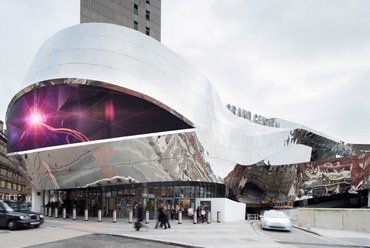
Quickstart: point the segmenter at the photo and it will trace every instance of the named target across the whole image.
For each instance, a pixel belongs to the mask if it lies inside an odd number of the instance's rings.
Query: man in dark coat
[[[142,202],[139,202],[137,208],[137,222],[135,222],[135,228],[138,232],[143,225],[140,223],[143,221],[143,217],[144,213]]]

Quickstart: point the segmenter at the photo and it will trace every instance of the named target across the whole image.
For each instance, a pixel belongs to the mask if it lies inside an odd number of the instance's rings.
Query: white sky
[[[225,104],[229,103],[267,117],[277,117],[301,124],[346,142],[370,144],[370,100],[368,96],[370,91],[370,1],[362,0],[237,0],[162,0],[162,43],[183,57],[192,64],[213,83]],[[36,52],[45,40],[62,29],[79,23],[79,0],[0,0],[0,66],[1,70],[0,119],[4,121],[7,107],[12,97],[21,90],[21,84]]]

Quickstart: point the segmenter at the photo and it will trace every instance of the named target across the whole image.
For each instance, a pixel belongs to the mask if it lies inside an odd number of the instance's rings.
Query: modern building
[[[335,140],[308,128],[279,119],[267,119],[257,115],[250,119],[248,112],[223,103],[212,84],[199,72],[186,61],[159,42],[135,30],[118,25],[98,23],[84,23],[62,30],[46,41],[37,54],[24,81],[24,88],[12,99],[7,112],[8,142],[8,153],[27,175],[33,187],[33,205],[36,209],[50,200],[61,200],[69,207],[76,206],[80,209],[89,209],[91,214],[95,214],[97,209],[103,209],[105,215],[111,215],[113,210],[123,206],[131,210],[137,201],[143,200],[150,209],[159,202],[175,206],[180,204],[194,208],[196,199],[218,197],[232,198],[233,194],[242,195],[245,185],[251,184],[263,192],[264,201],[290,200],[295,201],[304,197],[333,194],[366,188],[369,171],[369,146],[349,144]],[[348,159],[344,164],[339,157]]]
[[[26,175],[33,187],[33,206],[36,211],[50,201],[62,201],[69,212],[75,206],[81,214],[88,208],[90,214],[96,215],[98,209],[102,209],[105,216],[109,216],[117,209],[132,210],[138,201],[143,201],[149,211],[153,211],[157,204],[163,203],[171,207],[178,205],[195,208],[197,199],[229,198],[251,204],[275,206],[291,206],[303,200],[326,197],[332,195],[367,192],[370,166],[370,146],[350,144],[332,138],[303,126],[276,118],[267,118],[222,102],[216,90],[204,75],[178,55],[160,43],[161,1],[112,1],[81,0],[81,24],[62,30],[47,40],[36,55],[23,84],[24,88],[12,99],[7,111],[8,145],[8,154]],[[357,200],[366,202],[366,193]]]
[[[15,200],[19,200],[26,201],[28,195],[31,195],[31,189],[28,185],[28,182],[19,170],[17,166],[7,157],[7,152],[6,147],[7,141],[7,137],[4,130],[4,126],[2,121],[0,121],[0,199]]]
[[[80,22],[83,23],[95,22],[116,24],[131,28],[141,32],[161,42],[161,0],[106,0],[102,1],[96,0],[81,0],[80,5]]]

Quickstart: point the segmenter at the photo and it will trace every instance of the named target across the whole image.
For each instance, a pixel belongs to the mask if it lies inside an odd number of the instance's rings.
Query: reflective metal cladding
[[[139,182],[168,181],[189,181],[224,182],[236,189],[242,187],[231,182],[233,177],[246,184],[245,173],[264,175],[264,170],[255,169],[258,173],[242,171],[237,167],[250,168],[254,166],[289,166],[332,158],[338,155],[347,157],[368,153],[369,146],[357,146],[332,139],[305,127],[279,119],[268,119],[264,117],[263,121],[251,121],[251,113],[244,112],[223,103],[211,83],[200,73],[182,58],[155,40],[131,29],[116,25],[99,23],[90,23],[73,26],[61,31],[45,42],[38,52],[24,81],[24,87],[12,100],[7,110],[8,152],[24,171],[36,189],[60,189],[93,186],[98,186],[105,182],[112,184]],[[294,174],[298,171],[295,167],[286,171]]]

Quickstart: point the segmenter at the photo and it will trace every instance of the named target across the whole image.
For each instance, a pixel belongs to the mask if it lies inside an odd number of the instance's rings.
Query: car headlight
[[[20,216],[21,221],[22,220],[26,219],[26,216]]]
[[[44,218],[44,215],[40,214],[42,215],[39,215],[40,218]]]

